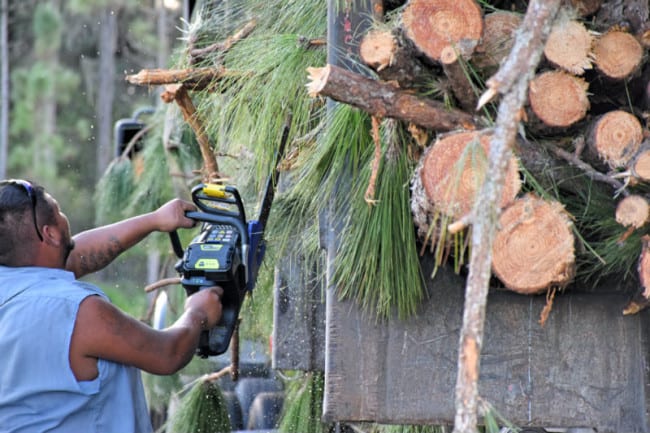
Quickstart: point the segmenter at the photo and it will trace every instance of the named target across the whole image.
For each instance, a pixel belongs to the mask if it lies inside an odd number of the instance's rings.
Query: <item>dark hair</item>
[[[17,183],[9,182],[4,184],[0,183],[0,264],[10,265],[21,262],[29,255],[32,245],[38,238],[37,230],[34,226],[32,214],[32,200],[25,187]],[[35,208],[36,220],[39,230],[43,225],[55,223],[55,214],[50,202],[46,200],[44,187],[30,182],[31,192],[35,198]]]

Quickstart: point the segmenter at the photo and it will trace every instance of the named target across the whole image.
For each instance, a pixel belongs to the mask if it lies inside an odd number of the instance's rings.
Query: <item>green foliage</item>
[[[382,318],[389,318],[396,308],[398,317],[402,319],[415,315],[424,295],[424,281],[420,266],[410,205],[409,183],[412,171],[412,163],[399,143],[409,142],[406,136],[398,133],[393,126],[384,131],[384,153],[376,180],[376,203],[368,204],[364,198],[370,179],[371,161],[367,160],[361,175],[357,177],[350,195],[350,214],[341,235],[342,241],[336,258],[333,279],[342,297],[354,299],[363,309]]]
[[[99,181],[95,190],[95,197],[94,199],[97,204],[96,219],[96,224],[105,224],[114,222],[125,217],[124,210],[124,204],[128,202],[131,195],[135,187],[134,182],[133,162],[129,158],[121,156],[113,160],[109,165],[105,173]]]
[[[199,379],[191,388],[187,393],[181,396],[178,407],[168,422],[168,427],[167,431],[170,433],[229,433],[231,429],[230,421],[228,415],[226,403],[222,394],[218,386],[212,382],[204,381]]]
[[[33,29],[36,39],[36,50],[41,53],[50,52],[54,52],[60,47],[62,28],[62,21],[61,16],[57,8],[50,3],[39,3],[34,12]]]
[[[280,433],[302,433],[306,432],[315,433],[322,433],[328,430],[320,420],[322,412],[322,403],[324,392],[324,376],[322,372],[310,372],[303,375],[298,373],[288,381],[286,397],[278,429]]]

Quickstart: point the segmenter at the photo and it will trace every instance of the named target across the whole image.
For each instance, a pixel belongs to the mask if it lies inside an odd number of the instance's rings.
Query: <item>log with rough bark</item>
[[[257,24],[256,20],[253,19],[246,24],[234,34],[230,36],[221,42],[213,43],[207,46],[201,47],[194,47],[196,41],[191,40],[188,48],[189,60],[190,65],[195,65],[205,60],[206,57],[211,54],[217,54],[222,55],[229,50],[234,44],[250,35],[255,28]]]
[[[583,75],[586,69],[592,69],[592,62],[593,58],[592,49],[594,38],[591,32],[580,22],[572,20],[564,19],[558,21],[553,27],[551,32],[546,42],[544,50],[544,55],[547,61],[553,66],[575,75]]]
[[[587,90],[589,85],[585,80],[562,71],[552,70],[537,75],[529,84],[529,104],[535,118],[540,120],[544,126],[552,128],[564,128],[574,125],[585,117],[590,106]],[[529,122],[529,126],[533,128],[533,124]]]
[[[423,54],[436,62],[440,60],[443,49],[449,46],[454,47],[466,59],[470,56],[481,38],[483,28],[482,9],[475,0],[410,0],[402,13],[402,24],[405,34]]]
[[[403,88],[411,88],[416,84],[428,81],[434,76],[429,67],[425,66],[418,58],[412,46],[400,36],[400,32],[374,29],[368,32],[363,38],[359,47],[359,56],[363,62],[377,72],[378,76],[385,81],[395,81]]]
[[[575,241],[572,229],[572,218],[559,202],[544,200],[532,194],[527,194],[505,209],[501,216],[493,246],[493,271],[506,288],[521,294],[534,294],[541,293],[553,288],[564,288],[572,281],[575,274]]]
[[[473,54],[471,60],[472,65],[488,73],[493,72],[507,56],[513,46],[516,32],[520,25],[522,20],[521,14],[513,12],[503,11],[497,11],[487,14],[484,18],[484,29],[482,37]]]
[[[643,48],[637,38],[627,32],[614,30],[608,32],[597,38],[594,44],[593,52],[596,68],[602,76],[612,80],[625,80],[638,72],[642,63],[644,52]]]
[[[215,80],[219,80],[229,75],[229,73],[224,67],[207,67],[205,68],[192,68],[176,70],[154,69],[144,69],[136,74],[126,76],[126,80],[133,84],[138,85],[147,86],[173,84],[183,84],[187,90],[203,90],[209,87]]]
[[[650,299],[650,236],[646,235],[641,238],[641,253],[639,256],[639,282],[643,291],[643,297],[646,299]]]
[[[638,276],[639,276],[640,291],[635,294],[623,311],[624,316],[625,315],[635,314],[650,306],[650,235],[644,235],[641,239],[641,250],[637,265]]]
[[[204,182],[216,182],[223,177],[219,172],[218,165],[214,153],[213,146],[206,132],[204,120],[198,114],[195,106],[186,88],[181,84],[167,85],[160,98],[166,103],[176,102],[180,109],[184,119],[190,126],[194,132],[200,149],[204,164],[202,172]]]
[[[613,169],[626,166],[637,153],[643,140],[643,129],[641,123],[634,115],[622,110],[615,110],[598,117],[594,122],[587,137],[589,148],[599,159]]]
[[[420,173],[423,191],[413,190],[414,200],[419,200],[423,193],[437,212],[455,218],[462,218],[471,213],[477,194],[481,187],[486,175],[491,134],[485,132],[477,131],[451,133],[445,136],[432,145],[423,157]],[[513,201],[521,187],[517,160],[513,157],[509,161],[500,203],[500,207],[505,207]]]
[[[447,46],[442,50],[440,60],[445,74],[449,81],[449,84],[459,106],[467,111],[471,111],[475,109],[477,105],[478,97],[479,92],[473,82],[467,67],[459,52],[452,46]]]
[[[632,194],[619,201],[616,208],[615,218],[618,223],[625,227],[629,227],[633,229],[638,229],[644,226],[650,218],[650,204],[646,198],[637,194]]]
[[[388,117],[413,123],[419,126],[437,131],[448,131],[461,128],[468,129],[475,129],[477,123],[473,116],[463,111],[449,108],[439,101],[419,97],[408,91],[401,89],[394,84],[377,81],[333,65],[320,68],[308,68],[310,82],[307,87],[310,96],[314,97],[318,96],[329,97],[339,102],[345,103],[361,109],[374,116],[381,117]]]

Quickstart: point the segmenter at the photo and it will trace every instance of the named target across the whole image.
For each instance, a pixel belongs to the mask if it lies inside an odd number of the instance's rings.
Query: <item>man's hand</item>
[[[179,228],[189,228],[194,227],[195,221],[185,216],[185,213],[189,211],[196,211],[196,207],[194,204],[178,199],[172,199],[155,211],[153,213],[157,226],[157,230],[163,232],[170,232]]]
[[[201,290],[187,297],[185,304],[185,311],[196,313],[200,320],[202,330],[207,330],[215,327],[221,318],[222,310],[220,299],[223,294],[223,289],[216,286]]]

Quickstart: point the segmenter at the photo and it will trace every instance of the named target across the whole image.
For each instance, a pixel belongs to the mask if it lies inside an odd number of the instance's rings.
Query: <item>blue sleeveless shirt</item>
[[[69,362],[69,347],[79,305],[87,296],[96,295],[108,298],[101,290],[93,285],[76,280],[73,274],[64,270],[34,267],[20,267],[16,268],[0,266],[0,433],[41,433],[45,432],[86,433],[150,433],[152,429],[139,370],[133,367],[98,359],[98,377],[91,381],[76,381]]]

